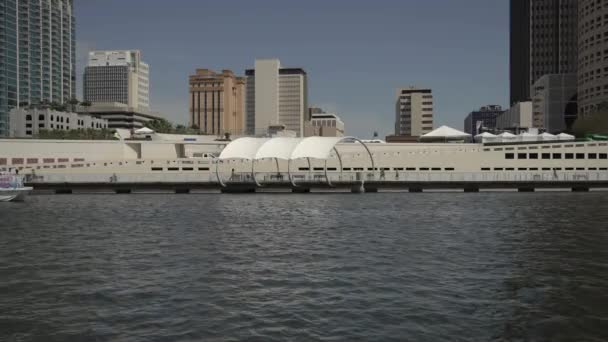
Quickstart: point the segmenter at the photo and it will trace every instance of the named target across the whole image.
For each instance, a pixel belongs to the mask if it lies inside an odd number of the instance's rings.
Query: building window
[[[574,154],[572,153],[565,153],[565,159],[574,159]]]
[[[576,153],[576,159],[585,159],[585,154],[583,153]]]
[[[529,159],[538,159],[538,153],[530,153],[529,155]]]
[[[588,159],[597,159],[597,154],[595,153],[589,153],[588,155]]]
[[[542,159],[551,159],[551,154],[549,153],[542,153]]]
[[[553,153],[553,159],[561,159],[561,153]]]
[[[518,153],[518,159],[527,159],[527,154],[525,153]]]

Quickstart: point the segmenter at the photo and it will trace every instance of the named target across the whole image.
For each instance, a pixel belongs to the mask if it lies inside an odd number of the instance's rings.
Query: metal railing
[[[298,172],[290,174],[294,183],[320,184],[327,183],[338,184],[342,182],[384,182],[389,183],[428,182],[463,183],[467,182],[476,183],[526,183],[533,182],[537,183],[550,182],[554,183],[565,182],[608,182],[608,171],[555,171],[539,172],[519,171],[497,172],[381,172],[337,172],[329,171],[326,176],[324,172]],[[25,181],[30,184],[59,183],[106,183],[110,184],[131,183],[203,183],[218,184],[217,176],[213,172],[207,173],[189,172],[171,173],[157,173],[148,172],[144,173],[46,173],[42,175],[29,176]],[[255,178],[261,184],[290,184],[288,173],[266,172],[255,172]],[[223,181],[228,185],[232,183],[255,183],[251,173],[236,172],[231,174],[219,174]]]

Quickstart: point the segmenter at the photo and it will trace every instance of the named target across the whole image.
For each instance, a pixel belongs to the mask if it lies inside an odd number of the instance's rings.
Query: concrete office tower
[[[533,126],[532,120],[533,116],[532,101],[526,101],[524,102],[519,102],[501,114],[496,119],[496,124],[497,130],[507,130],[517,134],[524,130],[526,130]]]
[[[279,59],[257,59],[255,63],[255,68],[246,70],[246,112],[248,133],[257,135],[267,133],[269,127],[284,126],[286,130],[294,131],[299,137],[304,135],[304,122],[307,116],[307,74],[302,68],[282,68]]]
[[[579,44],[578,67],[578,97],[579,113],[582,115],[587,115],[597,108],[598,104],[608,102],[608,1],[604,0],[580,0],[578,11]]]
[[[532,99],[533,107],[533,127],[543,129],[550,133],[559,133],[571,128],[577,117],[577,74],[558,74],[556,75],[543,75],[533,86],[534,95]]]
[[[492,132],[496,130],[496,118],[505,111],[498,105],[488,105],[480,108],[479,110],[470,112],[464,121],[464,129],[466,133],[473,135],[473,136],[487,131]]]
[[[401,88],[397,90],[396,111],[395,135],[404,136],[419,136],[433,131],[433,97],[431,89],[425,89],[410,87],[408,88]]]
[[[50,102],[65,103],[75,96],[75,26],[72,0],[39,0],[35,1],[3,0],[0,3],[0,126],[0,136],[9,136],[9,113],[12,108],[17,108],[46,101]]]
[[[529,100],[533,94],[532,85],[542,76],[548,74],[562,74],[575,73],[577,69],[577,8],[578,0],[511,0],[510,7],[510,104]]]
[[[345,133],[345,125],[343,121],[336,114],[332,113],[323,113],[311,113],[310,123],[305,124],[305,136],[339,137],[343,137]]]
[[[120,51],[93,51],[89,53],[88,65],[85,69],[84,78],[84,99],[94,103],[108,103],[115,102],[122,103],[134,108],[149,109],[149,66],[141,60],[141,54],[139,50],[122,50]]]
[[[190,126],[197,126],[202,133],[220,135],[226,133],[234,135],[243,135],[245,131],[244,100],[245,78],[235,76],[233,72],[229,70],[223,70],[220,74],[207,69],[197,69],[195,74],[189,77],[190,111]]]

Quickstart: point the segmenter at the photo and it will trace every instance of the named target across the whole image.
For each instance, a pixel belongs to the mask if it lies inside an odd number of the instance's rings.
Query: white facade
[[[107,120],[94,117],[90,115],[80,114],[68,112],[62,112],[49,109],[18,109],[16,108],[10,111],[10,136],[22,138],[29,137],[34,137],[41,130],[64,130],[87,129],[99,129],[108,128],[108,124]]]
[[[246,85],[246,103],[247,129],[250,134],[265,134],[270,126],[284,126],[286,130],[293,131],[299,136],[303,136],[304,130],[304,122],[307,111],[307,76],[304,70],[297,68],[282,68],[279,59],[257,59],[255,63],[255,69],[246,71],[247,80]]]
[[[126,104],[131,107],[146,109],[150,108],[149,97],[149,66],[141,60],[141,53],[137,50],[121,50],[119,51],[93,51],[89,53],[89,59],[88,64],[85,70],[84,81],[84,99],[93,102],[120,102]]]
[[[344,136],[345,132],[345,124],[336,114],[332,113],[312,113],[311,116],[311,120],[310,125],[312,130],[311,134],[306,134],[308,135],[331,136],[340,137]]]
[[[279,60],[273,59],[269,60],[255,60],[255,69],[256,73],[255,78],[255,128],[265,128],[279,124],[279,74],[280,64]]]
[[[90,107],[77,106],[77,111],[81,114],[88,114],[108,120],[108,128],[117,129],[117,128],[130,129],[137,129],[142,128],[150,121],[163,118],[162,114],[139,108],[134,108],[121,103],[112,102],[108,103],[99,102]]]
[[[512,130],[527,129],[533,127],[533,106],[531,101],[517,103],[496,118],[496,125],[498,130]]]

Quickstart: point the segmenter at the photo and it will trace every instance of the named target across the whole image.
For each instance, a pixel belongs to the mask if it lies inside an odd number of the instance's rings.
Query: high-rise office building
[[[93,103],[98,102],[107,103],[116,102],[128,105],[129,107],[147,109],[150,107],[149,100],[149,66],[141,58],[141,54],[139,50],[121,50],[119,51],[93,51],[89,53],[89,60],[84,75],[84,99]]]
[[[509,58],[510,68],[510,104],[524,101],[529,97],[530,89],[530,0],[510,0],[510,54]]]
[[[548,74],[565,74],[577,72],[577,9],[578,0],[510,0],[510,104],[529,100],[533,95],[532,86],[541,76]]]
[[[226,133],[237,135],[241,135],[245,133],[244,99],[245,83],[245,78],[235,76],[233,72],[229,70],[223,70],[220,74],[207,69],[197,69],[195,74],[189,77],[190,111],[190,125],[198,127],[200,131],[206,134],[214,134],[218,135]]]
[[[465,132],[474,136],[485,131],[494,131],[496,128],[496,118],[505,111],[498,105],[488,105],[480,108],[479,110],[470,112],[464,121],[464,126]]]
[[[580,0],[578,14],[579,44],[578,67],[578,94],[579,114],[586,115],[593,111],[599,104],[608,102],[608,1],[604,0]]]
[[[0,136],[9,135],[9,111],[13,108],[44,102],[64,103],[75,96],[75,26],[72,0],[40,0],[36,1],[0,0]]]
[[[246,70],[246,106],[247,128],[249,134],[265,134],[269,127],[283,126],[287,130],[294,131],[299,137],[304,135],[304,123],[308,115],[307,98],[307,74],[302,68],[282,68],[279,59],[257,59],[255,63],[255,68]]]
[[[401,88],[397,90],[395,131],[395,135],[402,136],[421,136],[433,130],[433,97],[431,89],[426,89],[410,87],[408,88]]]
[[[545,75],[538,79],[533,86],[534,95],[532,99],[533,109],[533,127],[543,129],[550,133],[559,133],[571,129],[573,124],[577,117],[577,74],[558,74],[556,75]]]

